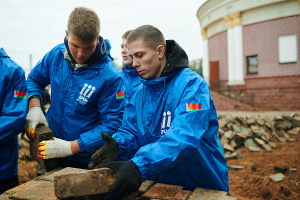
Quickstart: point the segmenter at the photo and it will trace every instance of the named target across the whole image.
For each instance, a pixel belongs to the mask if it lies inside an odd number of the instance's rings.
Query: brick
[[[48,200],[57,199],[57,198],[54,193],[53,186],[54,183],[51,181],[35,181],[33,184],[9,196],[11,197],[8,198],[13,199],[46,199]]]
[[[155,181],[147,180],[145,181],[141,184],[141,185],[139,189],[139,196],[141,196],[151,188],[155,183]]]
[[[226,191],[219,191],[215,190],[200,188],[196,188],[193,192],[189,199],[190,200],[206,199],[221,200],[237,200],[237,198],[228,196]]]
[[[40,166],[46,170],[53,169],[57,166],[57,159],[45,159],[37,158],[38,152],[37,146],[40,142],[45,140],[49,140],[53,139],[53,134],[51,130],[49,128],[42,124],[43,125],[38,125],[38,127],[36,129],[36,134],[34,139],[30,141],[30,156],[36,161],[37,161]]]
[[[173,185],[158,183],[155,184],[155,185],[150,188],[147,192],[142,195],[141,200],[149,200],[153,199],[168,200],[178,200],[174,198],[180,191],[184,189],[184,187],[182,186]]]
[[[53,181],[54,181],[54,177],[56,176],[63,175],[74,174],[82,172],[86,172],[88,170],[84,169],[68,167],[65,167],[67,168],[60,168],[53,170],[49,172],[47,172],[43,175],[39,177],[35,178],[38,180]]]
[[[115,179],[115,175],[113,174],[111,169],[107,168],[100,168],[102,169],[84,170],[86,171],[77,172],[69,174],[56,175],[54,178],[54,187],[55,195],[59,198],[75,197],[79,196],[94,195],[106,193],[108,192]]]

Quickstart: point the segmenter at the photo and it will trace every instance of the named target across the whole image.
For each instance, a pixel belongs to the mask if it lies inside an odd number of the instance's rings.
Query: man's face
[[[67,38],[70,51],[76,62],[80,64],[84,64],[91,56],[94,52],[98,43],[99,39],[99,35],[94,41],[85,43],[81,41],[78,37],[70,33],[69,35],[67,30],[66,32],[66,38]]]
[[[163,55],[158,49],[154,50],[144,44],[143,39],[137,39],[128,44],[127,43],[128,47],[129,54],[133,59],[133,64],[132,66],[137,69],[138,73],[145,79],[152,79],[159,78],[162,70],[164,66],[162,65],[161,60],[160,60]]]
[[[128,47],[127,49],[126,39],[122,38],[121,49],[121,53],[123,60],[124,65],[127,66],[132,66],[133,61],[131,57],[129,56]]]

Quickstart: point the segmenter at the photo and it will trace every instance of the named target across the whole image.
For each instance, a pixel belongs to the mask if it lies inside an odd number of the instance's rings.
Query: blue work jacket
[[[26,83],[25,74],[24,70],[7,55],[2,47],[0,50],[0,180],[8,179],[14,176],[18,173],[18,142],[17,135],[21,132],[25,125],[28,106],[27,103],[27,88]]]
[[[129,101],[134,94],[138,89],[139,85],[141,85],[141,80],[140,76],[135,68],[134,69],[130,68],[126,68],[124,66],[121,72],[120,70],[120,75],[121,75],[124,86],[125,87],[124,92],[124,96],[126,101]]]
[[[163,77],[149,80],[143,80],[143,85],[135,94],[126,106],[124,112],[123,123],[117,133],[113,135],[119,146],[119,160],[131,160],[136,164],[142,176],[143,180],[153,180],[157,182],[184,186],[188,190],[193,190],[198,187],[224,191],[229,192],[228,173],[228,169],[218,132],[219,125],[216,110],[206,82],[196,73],[187,68],[174,71]]]
[[[63,44],[58,45],[45,55],[43,59],[35,66],[29,75],[27,81],[29,95],[36,94],[43,97],[45,86],[51,84],[51,105],[47,113],[47,120],[50,128],[55,136],[64,140],[69,141],[77,140],[80,148],[82,152],[66,158],[84,163],[89,163],[91,155],[105,143],[105,140],[101,138],[101,132],[103,131],[110,135],[116,132],[121,125],[124,107],[124,100],[117,97],[117,93],[122,91],[122,86],[121,77],[114,64],[111,55],[109,54],[111,47],[108,40],[104,40],[108,49],[108,53],[100,60],[88,66],[72,71],[70,62],[64,59],[65,45]]]

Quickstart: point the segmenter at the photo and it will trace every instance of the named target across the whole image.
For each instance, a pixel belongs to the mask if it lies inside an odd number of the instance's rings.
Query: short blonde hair
[[[87,8],[83,7],[78,7],[73,10],[69,16],[68,23],[67,27],[68,29],[69,34],[72,34],[76,36],[82,40],[82,42],[90,42],[94,40],[99,36],[100,32],[100,21],[98,15],[93,11]]]
[[[166,50],[166,42],[164,37],[160,30],[153,26],[149,25],[143,25],[131,31],[127,38],[127,44],[128,44],[138,39],[143,39],[144,42],[146,46],[147,46],[154,50],[160,45],[162,45]]]
[[[128,35],[130,34],[132,30],[129,30],[125,32],[122,37],[123,39],[127,39]]]

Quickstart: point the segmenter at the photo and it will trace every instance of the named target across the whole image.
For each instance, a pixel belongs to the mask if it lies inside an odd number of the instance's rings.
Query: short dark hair
[[[127,39],[128,35],[133,31],[131,30],[129,30],[125,32],[122,36],[123,39]]]
[[[160,45],[162,45],[166,50],[166,42],[164,37],[160,30],[153,26],[149,25],[143,25],[131,31],[127,38],[127,44],[128,44],[140,38],[144,40],[145,45],[149,47],[154,50]]]
[[[100,20],[97,14],[93,11],[87,8],[83,7],[76,7],[71,13],[69,16],[68,23],[67,27],[68,29],[69,34],[72,34],[76,36],[84,42],[90,42],[94,40],[99,36],[100,32]]]

